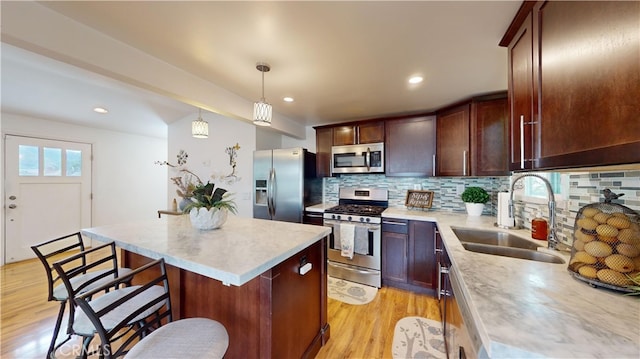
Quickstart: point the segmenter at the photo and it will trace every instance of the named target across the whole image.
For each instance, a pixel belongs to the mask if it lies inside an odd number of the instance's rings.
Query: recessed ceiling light
[[[417,84],[422,82],[423,81],[423,77],[419,76],[413,76],[407,81],[411,84]]]
[[[108,113],[108,110],[102,107],[96,107],[92,110],[97,113],[104,114]]]
[[[284,96],[283,101],[288,102],[294,102],[294,99],[291,97],[285,97]]]

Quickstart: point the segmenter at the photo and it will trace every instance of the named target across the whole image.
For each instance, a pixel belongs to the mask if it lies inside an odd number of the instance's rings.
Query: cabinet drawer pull
[[[387,221],[382,221],[383,224],[396,225],[406,226],[408,224],[406,223],[401,222]]]

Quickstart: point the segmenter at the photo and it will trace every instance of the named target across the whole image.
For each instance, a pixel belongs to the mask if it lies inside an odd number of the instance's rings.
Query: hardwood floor
[[[318,354],[317,359],[351,358],[355,359],[390,358],[395,324],[398,320],[406,316],[420,316],[436,320],[440,318],[438,302],[435,298],[386,287],[380,289],[375,299],[366,305],[350,305],[332,299],[328,299],[328,319],[331,326],[331,338]],[[58,302],[46,302],[46,280],[43,268],[37,259],[10,264],[0,267],[0,357],[4,359],[41,359],[45,357],[59,306]],[[57,359],[68,359],[75,358],[74,350],[80,343],[79,338],[74,338],[56,352]]]
[[[328,298],[328,318],[331,328],[331,338],[318,354],[315,359],[354,358],[391,358],[392,343],[395,325],[397,321],[406,316],[420,316],[440,321],[439,305],[435,298],[393,288],[383,287],[378,292],[375,299],[366,305],[351,305]]]

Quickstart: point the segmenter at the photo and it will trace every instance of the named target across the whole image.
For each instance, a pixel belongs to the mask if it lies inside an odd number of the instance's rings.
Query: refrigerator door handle
[[[275,200],[277,196],[277,187],[276,170],[272,168],[272,176],[271,183],[270,183],[272,187],[271,194],[271,207],[272,213],[271,215],[272,217],[276,215],[276,204]]]
[[[272,167],[269,171],[269,175],[267,183],[267,208],[269,217],[272,217],[272,198],[273,194],[272,193],[273,169]]]

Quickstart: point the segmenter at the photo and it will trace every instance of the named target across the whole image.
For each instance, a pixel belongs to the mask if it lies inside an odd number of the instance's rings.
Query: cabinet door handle
[[[520,149],[521,153],[520,160],[520,168],[523,169],[525,168],[525,160],[524,147],[525,143],[524,138],[524,115],[520,115]]]
[[[435,153],[432,157],[432,176],[436,177],[436,155]]]
[[[463,176],[467,176],[467,150],[463,151]]]
[[[359,144],[359,127],[356,126],[354,129],[354,144]]]

